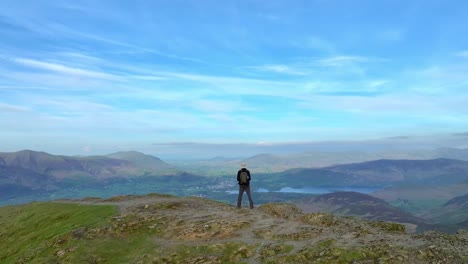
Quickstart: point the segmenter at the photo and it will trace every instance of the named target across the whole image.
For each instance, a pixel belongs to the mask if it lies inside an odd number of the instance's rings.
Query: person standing
[[[250,186],[250,182],[251,178],[250,171],[246,168],[246,164],[241,164],[242,168],[238,171],[237,175],[237,179],[239,186],[239,191],[237,205],[238,208],[241,208],[242,200],[242,198],[244,191],[246,192],[249,200],[251,210],[252,208],[253,210],[254,206],[253,201],[251,195]]]

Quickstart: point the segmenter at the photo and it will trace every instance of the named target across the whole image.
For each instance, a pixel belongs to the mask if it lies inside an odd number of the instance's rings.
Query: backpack
[[[239,183],[243,185],[248,184],[248,175],[246,171],[241,171],[239,179]]]

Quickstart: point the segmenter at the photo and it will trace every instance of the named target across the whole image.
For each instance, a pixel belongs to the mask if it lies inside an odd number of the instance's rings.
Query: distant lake
[[[279,192],[284,193],[296,193],[317,194],[323,194],[337,192],[341,191],[352,192],[357,192],[366,194],[374,192],[382,189],[383,188],[367,187],[310,187],[298,188],[284,187],[279,190]]]
[[[264,188],[260,188],[253,191],[255,192],[266,193],[270,192],[289,193],[293,193],[314,194],[324,194],[342,191],[351,192],[355,192],[367,194],[383,189],[382,188],[370,187],[309,187],[297,188],[285,187],[277,191],[270,191]],[[237,194],[239,190],[234,190],[230,191],[226,192],[232,194]]]

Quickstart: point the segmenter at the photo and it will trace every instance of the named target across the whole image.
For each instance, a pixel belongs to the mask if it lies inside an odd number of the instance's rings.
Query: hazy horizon
[[[2,148],[1,152],[14,152],[24,150],[41,151],[57,155],[82,156],[103,155],[124,151],[136,151],[155,156],[165,160],[201,160],[219,157],[230,158],[245,158],[261,154],[285,155],[292,154],[297,154],[309,152],[336,153],[354,152],[371,153],[405,153],[409,154],[413,152],[422,151],[432,151],[443,148],[464,149],[468,149],[467,141],[468,137],[467,132],[448,135],[414,136],[403,136],[371,140],[351,141],[295,142],[266,143],[266,142],[252,144],[246,143],[221,143],[187,142],[157,143],[137,145],[115,146],[108,147],[104,146],[93,149],[85,149],[74,152],[73,149],[78,149],[76,145],[44,146],[36,145],[35,148],[24,148],[14,149]]]

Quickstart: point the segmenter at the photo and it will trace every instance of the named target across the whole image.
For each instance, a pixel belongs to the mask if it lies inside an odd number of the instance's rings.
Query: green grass
[[[85,205],[61,203],[31,203],[27,205],[0,207],[0,263],[12,263],[21,261],[25,263],[43,263],[48,259],[55,254],[56,249],[54,245],[60,237],[76,229],[86,227],[92,227],[107,223],[112,215],[116,215],[117,209],[113,206],[107,206]]]
[[[165,242],[158,243],[156,229],[148,229],[153,223],[163,226],[162,220],[145,220],[132,215],[116,220],[117,211],[114,206],[83,205],[63,203],[35,203],[17,206],[9,206],[0,208],[0,263],[141,263],[150,263],[154,261],[158,263],[186,263],[192,261],[199,261],[203,262],[216,259],[222,263],[242,263],[244,259],[253,255],[255,247],[241,243],[230,243],[187,245],[181,244],[169,247]],[[162,208],[169,209],[178,204],[155,205]],[[126,228],[120,229],[115,224],[125,224]],[[138,223],[134,227],[131,223]]]
[[[428,199],[424,200],[408,200],[404,204],[401,200],[397,200],[389,201],[389,204],[411,213],[416,214],[429,211],[440,207],[445,203],[448,201],[444,199]]]
[[[63,248],[71,248],[76,247],[75,251],[67,253],[61,260],[67,263],[131,263],[142,256],[149,256],[149,253],[154,251],[157,247],[149,235],[139,234],[134,234],[126,238],[106,237],[101,237],[90,240],[73,240],[66,244]]]

